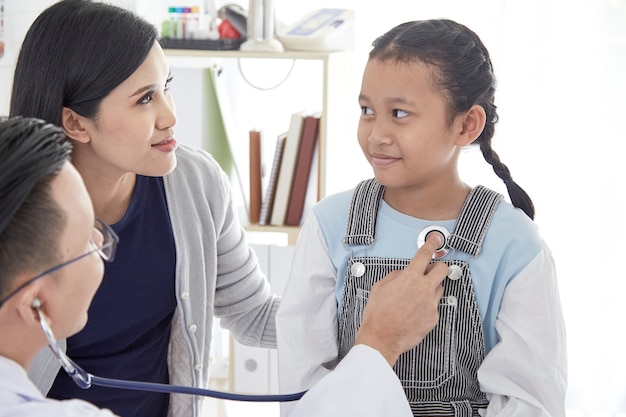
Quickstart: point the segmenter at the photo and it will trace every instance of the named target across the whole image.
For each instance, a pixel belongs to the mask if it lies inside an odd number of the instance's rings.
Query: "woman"
[[[72,162],[81,174],[92,199],[96,216],[113,226],[121,241],[115,262],[106,265],[104,280],[89,310],[89,321],[84,330],[67,340],[67,354],[90,373],[107,377],[205,387],[208,383],[209,355],[213,314],[243,344],[275,348],[274,316],[279,303],[259,267],[233,209],[228,179],[213,158],[204,151],[177,144],[174,137],[175,107],[169,91],[170,73],[154,27],[128,11],[115,6],[81,0],[63,0],[51,6],[36,19],[25,37],[16,67],[9,114],[43,119],[61,126],[73,143]],[[82,398],[122,416],[144,416],[198,415],[200,408],[194,397],[100,388],[80,389],[64,374],[47,350],[42,352],[31,368],[31,377],[50,398]]]

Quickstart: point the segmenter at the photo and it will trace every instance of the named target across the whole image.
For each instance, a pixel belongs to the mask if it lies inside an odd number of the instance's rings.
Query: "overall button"
[[[365,267],[363,263],[359,262],[355,262],[351,267],[350,270],[352,275],[356,277],[360,277],[364,275],[365,271]]]
[[[451,280],[457,280],[461,278],[462,274],[462,268],[458,265],[454,264],[449,266],[448,278]]]
[[[456,306],[457,304],[457,297],[452,295],[447,297],[447,304],[451,306]]]
[[[189,293],[187,292],[182,292],[180,296],[181,296],[181,299],[186,300],[189,298]]]
[[[192,333],[196,332],[197,328],[198,327],[194,324],[188,326],[188,330]]]

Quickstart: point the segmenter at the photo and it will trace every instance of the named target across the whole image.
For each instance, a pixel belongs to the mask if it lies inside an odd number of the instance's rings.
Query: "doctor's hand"
[[[443,293],[441,283],[448,273],[447,264],[440,262],[430,264],[433,255],[442,242],[438,233],[431,233],[427,240],[404,270],[393,271],[373,286],[363,315],[363,319],[354,344],[365,344],[379,351],[393,367],[400,354],[418,345],[429,332],[436,326],[439,317],[438,306]]]

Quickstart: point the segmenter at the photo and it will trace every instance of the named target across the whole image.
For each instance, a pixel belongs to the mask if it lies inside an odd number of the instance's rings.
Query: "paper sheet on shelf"
[[[248,193],[245,191],[249,189],[249,169],[248,158],[249,152],[248,131],[237,128],[222,70],[217,64],[206,69],[205,74],[207,79],[205,83],[207,90],[204,96],[206,101],[205,106],[207,110],[206,118],[203,122],[206,134],[203,145],[214,157],[230,178],[233,191],[233,197],[237,207],[248,207]],[[248,217],[247,209],[244,217]]]

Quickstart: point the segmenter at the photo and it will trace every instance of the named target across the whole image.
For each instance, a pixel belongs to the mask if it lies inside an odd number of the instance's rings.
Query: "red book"
[[[319,130],[320,118],[319,114],[305,116],[305,118],[302,130],[302,134],[290,196],[285,223],[288,226],[299,226],[301,222],[303,214],[304,204],[310,177]]]
[[[261,142],[261,132],[257,130],[250,130],[249,135],[250,165],[250,170],[249,217],[250,224],[257,224],[259,223],[262,200],[262,171]]]

